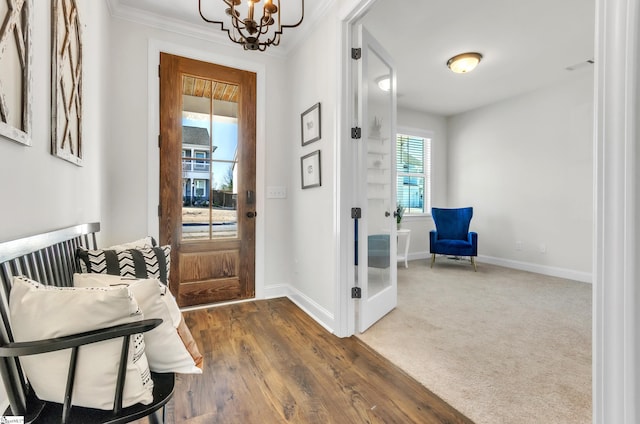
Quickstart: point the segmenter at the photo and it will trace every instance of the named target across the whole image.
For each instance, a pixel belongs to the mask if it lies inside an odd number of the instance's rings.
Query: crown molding
[[[230,42],[224,33],[214,26],[196,25],[181,20],[132,7],[122,4],[120,0],[107,0],[108,9],[113,18],[119,19],[175,33],[181,35],[211,42],[228,47]],[[286,40],[286,44],[281,45],[276,48],[269,48],[263,52],[249,52],[279,58],[284,58],[301,43],[312,30],[318,20],[328,12],[336,0],[324,0],[314,2],[315,7],[305,10],[305,20],[301,27],[295,29],[296,33]],[[287,36],[286,31],[282,37]]]
[[[229,41],[227,37],[222,31],[218,31],[214,28],[206,28],[174,18],[139,9],[124,5],[118,0],[107,0],[108,7],[111,15],[114,18],[166,31],[175,33],[179,35],[195,38],[215,43],[221,45],[228,45]],[[261,52],[265,54],[278,57],[283,57],[283,53]]]
[[[298,31],[297,36],[292,38],[287,44],[285,52],[287,54],[297,49],[297,48],[307,37],[312,31],[321,19],[325,17],[329,12],[334,7],[338,0],[315,0],[314,3],[315,7],[308,11],[305,9],[305,21],[302,26]]]

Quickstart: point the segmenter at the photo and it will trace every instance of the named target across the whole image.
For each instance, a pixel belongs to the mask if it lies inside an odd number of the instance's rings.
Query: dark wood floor
[[[341,423],[473,423],[388,361],[380,356],[354,337],[342,339],[329,333],[310,318],[287,298],[257,301],[189,312],[183,314],[205,358],[204,374],[197,376],[178,375],[174,398],[167,408],[167,423]]]

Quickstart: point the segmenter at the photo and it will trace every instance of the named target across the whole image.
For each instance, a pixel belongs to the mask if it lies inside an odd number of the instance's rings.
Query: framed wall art
[[[321,137],[321,108],[320,103],[317,103],[301,114],[301,138],[303,146],[320,139]]]
[[[0,3],[0,17],[3,23],[0,29],[0,138],[5,138],[26,145],[31,145],[32,114],[32,42],[31,38],[32,24],[32,0],[10,1]]]
[[[77,165],[82,165],[83,142],[82,131],[82,48],[81,25],[75,0],[52,0],[52,80],[51,84],[52,118],[52,154]]]
[[[301,173],[302,189],[304,189],[321,186],[321,168],[320,149],[301,157]]]

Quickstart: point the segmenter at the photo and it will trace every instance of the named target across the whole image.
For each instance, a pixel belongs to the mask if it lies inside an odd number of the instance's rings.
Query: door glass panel
[[[237,159],[238,135],[237,108],[237,96],[238,86],[218,81],[183,75],[182,153],[183,202],[182,213],[182,240],[207,240],[237,238],[237,179],[239,163]]]
[[[368,298],[374,297],[392,284],[391,269],[396,266],[396,262],[391,257],[392,248],[391,243],[396,244],[396,240],[391,240],[391,230],[390,225],[396,221],[391,215],[396,208],[392,195],[392,184],[395,184],[392,150],[391,146],[395,144],[391,134],[391,91],[382,89],[384,85],[383,80],[388,79],[392,73],[390,68],[377,54],[374,50],[369,49],[368,55],[367,84],[367,118],[368,122],[367,155],[368,243]]]

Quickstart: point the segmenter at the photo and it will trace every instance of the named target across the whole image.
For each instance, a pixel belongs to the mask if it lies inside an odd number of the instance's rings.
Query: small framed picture
[[[321,186],[321,168],[320,149],[301,157],[301,173],[302,189],[304,189]]]
[[[317,103],[301,114],[301,140],[303,146],[320,139],[321,137],[321,107],[320,103]]]

